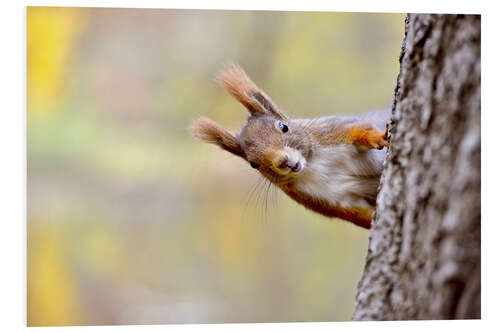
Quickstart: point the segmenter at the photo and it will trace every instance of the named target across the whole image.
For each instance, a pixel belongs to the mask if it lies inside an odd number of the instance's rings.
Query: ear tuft
[[[245,158],[245,154],[240,145],[235,135],[224,129],[214,121],[206,117],[201,116],[192,121],[188,129],[191,135],[208,143],[214,144],[225,150],[241,157]]]
[[[267,113],[272,113],[286,120],[286,116],[282,114],[272,100],[253,82],[239,65],[233,63],[222,69],[217,75],[216,80],[235,98],[247,108],[252,115],[256,116]]]
[[[214,135],[214,127],[218,126],[214,121],[206,117],[200,116],[192,121],[188,128],[189,133],[194,137],[200,139],[209,143],[216,143],[217,141]]]

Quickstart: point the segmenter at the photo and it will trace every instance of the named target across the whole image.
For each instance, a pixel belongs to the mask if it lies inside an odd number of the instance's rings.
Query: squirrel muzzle
[[[305,168],[306,164],[306,160],[298,150],[288,147],[284,147],[284,148],[274,152],[272,155],[271,164],[273,171],[281,175],[297,175]]]

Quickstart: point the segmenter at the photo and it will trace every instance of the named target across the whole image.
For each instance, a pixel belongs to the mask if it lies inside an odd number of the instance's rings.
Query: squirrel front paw
[[[351,130],[351,138],[352,142],[362,147],[369,149],[382,149],[388,146],[389,143],[388,138],[389,123],[387,121],[385,133],[371,125],[361,125],[354,126]]]

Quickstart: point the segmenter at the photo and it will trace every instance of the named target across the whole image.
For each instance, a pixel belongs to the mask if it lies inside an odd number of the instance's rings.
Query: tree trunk
[[[365,269],[358,288],[353,320],[398,320],[480,318],[480,226],[481,222],[480,181],[481,150],[480,143],[480,60],[481,18],[477,15],[419,15],[408,15],[406,22],[406,34],[400,58],[400,73],[398,77],[393,104],[389,147],[381,180]]]

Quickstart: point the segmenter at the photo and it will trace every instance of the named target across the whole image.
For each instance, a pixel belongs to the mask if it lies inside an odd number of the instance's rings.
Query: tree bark
[[[481,77],[480,69],[481,19],[479,15],[427,15],[419,14],[406,17],[406,31],[400,58],[400,72],[397,81],[393,103],[389,147],[381,180],[364,273],[358,287],[353,320],[398,320],[480,318],[481,277],[480,272],[480,228],[481,223],[480,180],[481,153],[480,140],[480,99]]]

